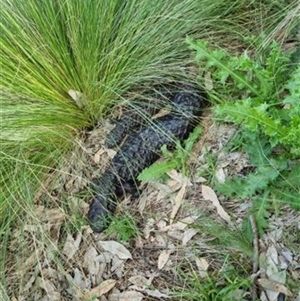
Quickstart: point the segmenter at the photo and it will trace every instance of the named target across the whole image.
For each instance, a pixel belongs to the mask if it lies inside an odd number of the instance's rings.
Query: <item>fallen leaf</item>
[[[177,182],[182,183],[185,181],[186,181],[186,177],[184,177],[181,173],[180,174],[177,170],[173,169],[171,170],[167,173],[169,177]]]
[[[218,200],[217,196],[213,190],[208,186],[202,184],[202,194],[204,199],[207,200],[211,201],[214,206],[216,207],[217,211],[221,218],[223,218],[225,221],[230,222],[230,217],[220,204],[219,200]]]
[[[83,107],[85,103],[83,95],[80,91],[76,91],[71,89],[67,91],[69,95],[74,101],[79,108],[82,108]]]
[[[114,255],[119,257],[119,258],[124,260],[128,259],[132,259],[132,257],[129,251],[121,244],[115,241],[99,241],[98,244],[101,247],[106,251],[107,251]]]
[[[162,232],[166,232],[172,230],[182,230],[186,229],[188,225],[193,223],[200,216],[188,216],[190,217],[186,217],[179,221],[173,224],[165,226],[159,227],[158,227]]]
[[[144,290],[143,290],[147,295],[158,299],[161,300],[162,300],[162,298],[166,299],[171,297],[167,295],[162,293],[157,290],[154,290],[146,289]]]
[[[274,292],[281,293],[289,297],[293,296],[292,292],[285,286],[282,284],[278,282],[270,280],[265,278],[262,278],[257,280],[258,284],[263,288]]]
[[[260,299],[258,300],[263,301],[278,301],[278,299],[279,293],[277,292],[270,291],[266,291],[262,290],[260,295]]]
[[[158,261],[158,269],[160,270],[165,266],[169,259],[170,255],[172,251],[170,250],[163,250],[159,256]]]
[[[178,230],[169,230],[167,233],[169,237],[170,237],[179,241],[182,241],[183,237],[183,232]]]
[[[196,257],[195,260],[195,262],[199,272],[199,276],[200,278],[204,278],[208,277],[208,272],[207,272],[209,265],[206,259],[201,257],[200,258]]]
[[[170,242],[167,238],[166,240],[166,236],[159,232],[156,232],[153,237],[152,235],[150,238],[151,245],[154,246],[158,247],[162,249],[164,248],[165,249],[173,250],[175,249],[175,245],[174,245],[171,240]]]
[[[63,300],[60,298],[62,297],[60,293],[61,292],[55,292],[51,293],[51,295],[48,295],[48,294],[42,298],[40,298],[36,296],[31,300],[47,301],[59,301]],[[26,300],[28,300],[27,298]]]
[[[188,183],[184,182],[178,193],[175,198],[175,204],[172,210],[170,217],[170,224],[172,224],[175,217],[182,203],[183,198],[186,191],[186,186],[187,184]]]
[[[94,163],[98,164],[100,161],[101,155],[105,152],[104,149],[101,148],[94,154],[93,159]]]
[[[72,257],[73,257],[79,248],[80,242],[81,244],[82,234],[80,233],[78,233],[75,241],[71,234],[69,234],[67,235],[67,239],[62,251],[67,257],[69,261]]]
[[[203,183],[207,181],[204,177],[199,177],[201,176],[197,177],[195,180],[195,183]]]
[[[205,71],[204,82],[205,88],[207,91],[211,91],[213,88],[213,82],[211,77],[211,73],[212,72],[208,71],[206,73]]]
[[[72,285],[77,289],[81,288],[85,288],[86,287],[85,284],[84,278],[83,271],[79,270],[81,269],[75,268],[74,267],[73,274],[74,276],[72,280]]]
[[[23,268],[26,269],[31,268],[36,265],[36,264],[41,256],[42,252],[42,248],[40,247],[35,249],[35,252],[34,252],[27,258],[23,264]],[[23,273],[22,269],[18,271],[15,273],[22,275],[24,275],[21,273]]]
[[[146,286],[149,286],[151,283],[147,278],[141,275],[136,275],[138,276],[133,276],[128,279],[128,281],[132,283],[134,285],[138,287],[143,288]]]
[[[162,300],[163,299],[161,298],[166,299],[171,297],[167,295],[162,293],[156,289],[154,290],[147,289],[143,289],[137,286],[131,286],[130,289],[137,290],[137,291],[146,293],[147,296],[150,296],[155,298],[156,299]]]
[[[37,277],[39,278],[37,279],[39,284],[39,287],[45,290],[47,294],[51,295],[53,293],[56,291],[55,285],[49,280],[45,279],[41,277]]]
[[[36,280],[36,276],[34,275],[32,276],[31,276],[29,280],[27,282],[23,289],[24,292],[30,289],[35,281]]]
[[[111,301],[143,301],[141,300],[145,297],[144,296],[142,293],[134,291],[126,291],[128,292],[117,293],[109,295],[109,296],[108,300]]]
[[[65,218],[65,214],[63,213],[61,209],[57,208],[50,209],[46,208],[43,206],[36,206],[35,209],[37,211],[35,211],[37,215],[41,221],[46,222],[53,224],[58,224],[59,222],[63,222]]]
[[[84,301],[86,300],[90,300],[96,297],[100,297],[110,291],[115,285],[117,281],[113,279],[110,279],[103,281],[101,284],[95,287],[88,292],[84,294],[83,299]]]
[[[278,265],[278,253],[274,245],[270,245],[272,246],[269,246],[266,252],[267,257],[271,260],[277,265]]]
[[[149,239],[151,233],[154,229],[155,221],[153,218],[148,218],[150,219],[147,219],[145,226],[143,230],[143,234],[144,234],[146,240],[148,240],[148,237]]]
[[[222,168],[218,168],[215,173],[216,179],[217,179],[219,183],[224,184],[225,182],[225,178],[226,178],[223,168],[221,167]]]
[[[107,153],[110,159],[114,159],[113,158],[116,154],[117,153],[116,150],[110,149],[106,149],[106,153]]]
[[[100,263],[97,257],[98,255],[98,254],[95,248],[91,246],[88,249],[84,255],[83,261],[83,265],[88,271],[92,280],[93,280],[93,284],[95,281],[95,277],[98,273],[100,268]]]
[[[114,256],[112,259],[111,266],[111,272],[113,272],[119,278],[121,278],[124,270],[124,260],[119,258],[118,256]]]
[[[183,234],[182,243],[183,246],[186,246],[188,242],[192,239],[192,237],[198,233],[198,230],[197,230],[193,228],[188,228],[190,229],[186,229]]]
[[[74,268],[71,273],[72,273],[72,277],[71,274],[66,274],[65,276],[68,283],[68,285],[67,292],[74,297],[75,300],[80,300],[82,299],[85,292],[86,292],[86,288],[90,287],[91,282],[90,281],[87,277],[86,278],[82,269]]]

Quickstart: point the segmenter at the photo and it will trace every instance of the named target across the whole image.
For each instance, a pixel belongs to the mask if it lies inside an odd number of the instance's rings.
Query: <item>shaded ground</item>
[[[217,196],[207,183],[208,177],[213,176],[222,182],[231,174],[243,174],[248,168],[247,156],[239,152],[226,153],[224,148],[235,132],[235,128],[229,125],[216,125],[212,121],[208,112],[201,123],[205,130],[203,136],[194,148],[189,164],[192,175],[187,179],[174,170],[169,173],[170,179],[165,183],[155,182],[145,185],[141,199],[132,201],[127,197],[120,205],[117,213],[121,216],[128,212],[135,217],[139,230],[139,235],[125,243],[118,243],[114,235],[94,234],[84,220],[92,196],[87,189],[89,180],[100,175],[109,159],[114,155],[114,151],[103,148],[104,138],[110,127],[107,123],[92,131],[84,138],[77,142],[78,147],[66,161],[66,165],[49,177],[49,181],[37,196],[33,212],[28,212],[26,224],[22,230],[15,229],[13,239],[10,243],[7,281],[11,300],[17,301],[30,300],[102,300],[191,300],[171,297],[171,291],[193,291],[184,275],[194,274],[200,283],[204,283],[208,277],[228,268],[232,264],[244,271],[244,276],[260,277],[251,292],[256,293],[261,300],[277,300],[279,293],[284,293],[288,300],[300,300],[294,287],[290,288],[286,281],[286,277],[300,284],[300,262],[299,245],[300,215],[287,208],[283,208],[282,214],[269,216],[269,231],[261,238],[254,239],[254,252],[256,245],[260,261],[252,252],[253,248],[249,245],[250,255],[242,252],[238,246],[227,246],[228,252],[217,243],[213,244],[217,238],[201,231],[201,224],[208,220],[219,221],[229,232],[238,229],[251,203],[250,199],[240,203],[233,199],[229,200],[222,195]],[[250,293],[238,287],[233,293],[232,300],[250,300]],[[207,154],[213,155],[217,160],[215,166],[211,170]],[[226,254],[235,254],[237,260],[225,263]],[[257,267],[252,267],[253,257]],[[242,241],[243,234],[236,241]]]

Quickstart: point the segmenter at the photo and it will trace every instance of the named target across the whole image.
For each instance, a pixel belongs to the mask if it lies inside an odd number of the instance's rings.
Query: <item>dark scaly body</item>
[[[114,211],[116,198],[121,196],[124,191],[132,193],[137,190],[136,179],[141,171],[152,164],[159,158],[162,146],[166,145],[168,149],[174,148],[176,140],[181,140],[185,139],[195,126],[195,117],[199,116],[206,103],[206,94],[194,91],[186,91],[176,93],[171,100],[172,110],[168,115],[156,119],[152,124],[129,137],[128,139],[112,160],[108,168],[99,180],[94,181],[94,189],[96,193],[91,205],[88,216],[92,229],[96,232],[101,232],[107,224],[106,217]]]

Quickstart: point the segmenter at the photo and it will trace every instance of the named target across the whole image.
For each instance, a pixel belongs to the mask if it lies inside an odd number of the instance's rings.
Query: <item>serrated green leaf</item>
[[[222,183],[216,183],[215,185],[215,189],[221,194],[223,194],[228,197],[239,196],[237,197],[242,197],[244,188],[243,186],[244,184],[243,179],[239,178],[236,177],[236,178],[226,180],[226,182],[221,184]]]
[[[212,50],[208,47],[208,43],[201,41],[194,41],[189,38],[188,37],[187,42],[191,49],[196,50],[196,60],[200,61],[205,59],[206,63],[206,68],[208,69],[213,66],[218,68],[219,75],[219,79],[223,81],[230,75],[234,80],[235,82],[240,84],[246,88],[250,91],[255,95],[259,95],[259,91],[258,91],[245,79],[245,75],[231,68],[229,63],[228,65],[228,61],[230,61],[230,56],[224,49],[220,49]]]
[[[191,152],[193,147],[195,143],[199,138],[202,133],[202,128],[199,126],[197,126],[189,136],[186,140],[184,144],[184,148],[187,153],[189,153]]]
[[[268,219],[270,215],[269,211],[270,207],[270,204],[268,200],[268,196],[266,193],[264,197],[260,197],[254,200],[252,204],[252,209],[251,207],[250,213],[254,216],[258,230],[258,231],[261,236],[266,228],[267,228],[268,224]]]
[[[272,182],[279,175],[279,171],[274,168],[271,166],[266,166],[260,165],[256,173],[254,174],[249,174],[243,184],[243,192],[241,196],[243,198],[249,197],[255,195],[256,192],[264,190],[268,190],[270,182]]]
[[[161,177],[169,171],[177,167],[176,164],[176,162],[172,161],[161,161],[163,162],[158,162],[145,169],[139,174],[138,179],[139,181],[143,181],[147,182],[153,180],[161,178]]]

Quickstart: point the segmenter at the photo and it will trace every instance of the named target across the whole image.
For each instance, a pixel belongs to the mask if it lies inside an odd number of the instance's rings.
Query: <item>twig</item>
[[[251,226],[253,235],[253,249],[254,249],[252,274],[255,275],[254,278],[252,290],[252,300],[257,300],[257,294],[258,296],[257,290],[256,281],[259,264],[258,265],[259,256],[258,233],[255,219],[253,215],[250,215],[249,219],[250,221]]]

